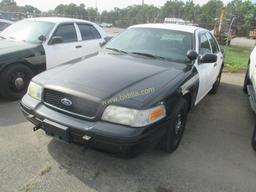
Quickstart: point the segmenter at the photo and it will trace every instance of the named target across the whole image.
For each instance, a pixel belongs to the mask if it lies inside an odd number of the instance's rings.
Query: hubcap
[[[16,88],[19,90],[23,89],[24,85],[24,79],[21,77],[19,77],[15,79],[14,83]]]
[[[178,114],[177,118],[177,122],[175,128],[175,132],[177,135],[180,131],[182,124],[182,115],[180,114]]]

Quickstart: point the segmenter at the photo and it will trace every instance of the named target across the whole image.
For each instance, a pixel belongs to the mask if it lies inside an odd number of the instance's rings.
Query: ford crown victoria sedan
[[[35,77],[30,84],[28,91],[21,101],[21,107],[25,117],[35,125],[34,130],[42,129],[49,135],[69,143],[80,143],[87,147],[91,147],[110,152],[115,152],[123,154],[132,154],[142,151],[145,147],[158,145],[169,154],[178,148],[185,128],[188,112],[204,98],[209,92],[213,94],[217,92],[220,82],[223,65],[223,55],[216,40],[209,31],[201,28],[189,26],[166,24],[145,24],[131,27],[110,42],[95,56],[77,59],[45,72]]]
[[[244,82],[244,86],[243,89],[245,93],[248,93],[249,97],[250,105],[255,114],[256,112],[256,47],[255,47],[252,52],[248,63],[248,67],[245,78]],[[252,139],[252,145],[255,151],[256,151],[256,124],[255,122],[255,126]]]
[[[97,25],[88,21],[65,18],[35,18],[22,20],[5,29],[0,35],[0,96],[12,100],[20,99],[26,92],[28,84],[33,76],[47,69],[79,57],[86,56],[96,53],[101,48],[99,43],[104,43],[106,36],[105,32]]]

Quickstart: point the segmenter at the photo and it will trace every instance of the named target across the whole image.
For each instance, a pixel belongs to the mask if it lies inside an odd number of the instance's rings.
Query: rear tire
[[[182,98],[179,102],[177,106],[175,107],[175,111],[172,113],[170,123],[168,127],[167,128],[166,133],[161,143],[160,143],[161,148],[166,152],[171,153],[175,151],[178,147],[182,139],[186,124],[187,117],[188,111],[188,107],[186,99]]]
[[[251,82],[249,78],[249,68],[248,68],[245,76],[243,88],[243,92],[247,94],[248,94],[247,87],[247,86],[251,84]]]
[[[16,100],[21,99],[26,92],[28,87],[29,83],[33,76],[33,74],[32,70],[28,67],[22,64],[13,64],[2,71],[0,77],[0,95],[4,98],[8,100]]]

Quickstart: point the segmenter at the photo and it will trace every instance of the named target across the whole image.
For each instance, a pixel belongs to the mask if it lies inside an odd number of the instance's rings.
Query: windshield
[[[128,54],[131,53],[158,58],[167,59],[171,61],[182,63],[188,63],[192,62],[186,56],[188,50],[193,49],[193,34],[184,32],[164,29],[146,28],[131,28],[121,34],[106,45],[106,49],[110,49],[116,51],[122,52],[123,53],[127,52]]]
[[[12,39],[20,41],[24,41],[34,43],[38,43],[42,42],[38,39],[41,35],[44,35],[46,37],[47,37],[50,31],[51,31],[55,24],[54,23],[37,21],[31,21],[25,20],[16,23],[5,29],[0,35],[1,36],[8,39]]]

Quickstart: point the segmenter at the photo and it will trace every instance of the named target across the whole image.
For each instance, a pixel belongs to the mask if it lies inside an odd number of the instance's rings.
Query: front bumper
[[[102,121],[93,122],[87,121],[70,116],[67,115],[54,110],[46,106],[42,103],[34,99],[27,95],[25,95],[21,102],[21,109],[25,117],[37,127],[44,130],[46,133],[49,132],[49,129],[46,130],[42,125],[44,121],[49,121],[60,125],[68,128],[69,138],[70,143],[76,143],[92,147],[109,152],[119,153],[135,153],[141,151],[150,145],[157,143],[162,138],[169,123],[168,121],[164,120],[152,125],[146,127],[138,128],[134,128],[115,124]],[[84,139],[85,136],[89,137],[89,140]]]

